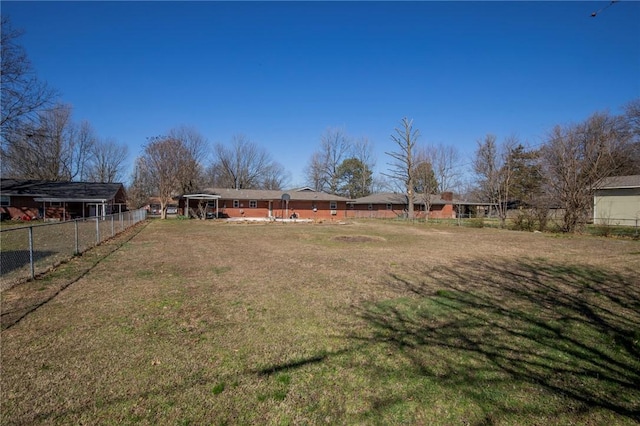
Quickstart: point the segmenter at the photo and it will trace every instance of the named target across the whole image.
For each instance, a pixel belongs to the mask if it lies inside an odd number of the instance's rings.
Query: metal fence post
[[[112,237],[116,236],[115,235],[115,230],[114,215],[111,215],[111,223]]]
[[[33,235],[33,226],[31,226],[30,225],[28,234],[29,236],[29,253],[30,267],[30,271],[31,279],[35,279],[35,273],[34,256]]]
[[[96,217],[96,244],[99,245],[100,243],[100,236],[99,223],[99,219],[100,218]]]
[[[75,255],[77,255],[80,253],[79,248],[79,229],[78,220],[75,220],[74,222],[75,234]]]

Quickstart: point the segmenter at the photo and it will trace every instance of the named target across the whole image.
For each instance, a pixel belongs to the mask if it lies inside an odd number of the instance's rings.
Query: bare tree
[[[284,181],[285,174],[282,166],[272,160],[268,153],[243,135],[236,135],[233,139],[230,147],[217,143],[214,148],[215,160],[209,168],[209,175],[216,186],[240,189],[260,189],[277,186]],[[283,177],[282,182],[277,176]]]
[[[356,140],[353,144],[350,157],[358,159],[363,166],[364,173],[361,173],[359,177],[360,181],[358,187],[362,188],[362,195],[368,195],[372,193],[373,173],[376,163],[376,159],[374,155],[374,149],[373,144],[365,137]]]
[[[208,148],[208,144],[206,138],[199,133],[195,128],[187,126],[180,126],[169,131],[168,138],[180,141],[187,150],[189,154],[186,159],[190,164],[186,165],[179,171],[180,193],[190,193],[201,187],[204,181],[204,163],[206,159]]]
[[[120,145],[114,140],[109,139],[102,141],[97,141],[94,145],[91,154],[89,164],[87,170],[87,180],[93,182],[103,182],[107,183],[120,182],[123,180],[124,168],[128,153],[128,149],[126,145]]]
[[[460,154],[456,147],[448,145],[439,144],[437,145],[431,145],[426,148],[426,156],[431,164],[435,178],[438,183],[437,192],[452,191],[459,187],[462,175],[460,167]]]
[[[513,136],[508,137],[502,144],[498,145],[497,139],[494,135],[488,134],[483,141],[478,141],[478,146],[474,163],[474,169],[478,178],[478,183],[480,192],[485,200],[491,203],[495,206],[500,222],[500,226],[504,227],[506,222],[508,203],[510,200],[513,183],[514,170],[513,157],[512,152],[519,144],[517,138]]]
[[[386,192],[393,191],[396,183],[386,176],[382,174],[377,175],[372,175],[371,193]]]
[[[40,115],[40,127],[35,135],[32,136],[33,139],[40,139],[40,142],[36,148],[45,153],[45,167],[43,167],[50,180],[65,180],[69,181],[73,178],[71,169],[73,162],[73,144],[74,133],[71,108],[67,105],[58,105],[54,109],[46,111]]]
[[[395,129],[395,134],[391,134],[391,138],[399,150],[385,153],[392,158],[390,165],[389,173],[383,174],[393,180],[401,183],[405,189],[407,201],[407,215],[408,219],[413,219],[414,215],[414,189],[415,181],[417,141],[420,135],[419,129],[413,129],[413,121],[405,117],[401,121],[401,126]]]
[[[148,185],[153,193],[159,197],[161,208],[161,219],[166,218],[166,207],[174,196],[178,195],[182,189],[183,182],[181,180],[185,173],[185,169],[193,166],[193,159],[188,148],[181,140],[167,137],[154,137],[146,144],[143,155],[137,160],[135,173],[138,177],[140,182]]]
[[[156,191],[154,187],[154,182],[152,182],[152,172],[147,167],[147,161],[142,157],[138,157],[135,161],[135,165],[131,177],[131,184],[127,189],[127,202],[130,208],[140,208],[148,204],[149,198],[155,195]]]
[[[626,131],[629,133],[630,143],[626,146],[624,156],[630,161],[627,165],[627,170],[623,174],[630,175],[640,174],[640,98],[637,98],[625,105],[623,119],[626,124]]]
[[[423,148],[418,150],[415,158],[414,181],[415,195],[421,200],[425,210],[425,219],[428,220],[429,212],[431,209],[431,195],[438,192],[439,185],[434,172],[432,164],[432,154],[433,152]]]
[[[46,83],[38,80],[24,49],[17,41],[23,33],[12,28],[10,20],[7,16],[1,16],[0,43],[1,55],[0,78],[1,82],[0,89],[1,110],[0,115],[0,125],[3,149],[7,149],[5,145],[10,141],[5,138],[12,133],[20,133],[24,125],[37,118],[36,114],[49,105],[57,96],[56,91],[48,87]]]
[[[624,110],[624,117],[629,127],[629,130],[632,134],[636,142],[640,140],[640,98],[636,98],[625,105]]]
[[[484,201],[494,202],[498,184],[498,171],[500,168],[497,141],[497,137],[492,134],[487,134],[483,140],[478,140],[473,167],[478,179],[478,186],[479,192]]]
[[[266,168],[263,174],[262,181],[261,189],[270,190],[282,190],[289,183],[290,179],[290,174],[286,170],[281,164],[276,162],[272,162],[270,166]]]
[[[314,186],[316,190],[319,190],[334,194],[337,194],[339,190],[339,173],[338,169],[342,162],[349,157],[352,151],[352,142],[343,129],[339,128],[329,128],[323,133],[319,150],[312,155],[310,162],[307,167],[307,181]]]
[[[323,172],[324,168],[322,159],[323,157],[319,151],[315,151],[312,155],[307,165],[305,170],[306,178],[306,183],[310,186],[316,191],[322,191],[324,182],[325,181]]]
[[[76,180],[86,180],[91,160],[91,155],[95,148],[97,142],[97,138],[93,129],[89,122],[83,120],[79,125],[71,124],[72,129],[68,152],[69,156],[68,161],[71,179]]]
[[[71,107],[67,105],[56,105],[54,108],[40,112],[36,123],[25,125],[20,132],[12,132],[7,135],[9,142],[3,152],[3,174],[10,177],[28,179],[35,179],[55,181],[69,181],[84,178],[89,155],[96,139],[92,128],[86,121],[78,125],[73,122]]]
[[[574,232],[580,229],[588,219],[591,211],[594,189],[601,179],[623,173],[628,169],[631,160],[621,153],[627,152],[632,141],[631,134],[627,131],[626,124],[622,118],[597,112],[582,123],[563,127],[555,126],[541,150],[543,162],[542,169],[551,193],[564,212],[562,229],[566,232]]]

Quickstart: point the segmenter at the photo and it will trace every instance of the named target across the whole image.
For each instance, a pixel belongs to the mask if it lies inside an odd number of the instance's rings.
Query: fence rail
[[[92,217],[62,222],[39,224],[0,230],[0,290],[5,290],[16,284],[46,271],[58,264],[97,245],[146,219],[146,210],[141,209],[100,217]]]

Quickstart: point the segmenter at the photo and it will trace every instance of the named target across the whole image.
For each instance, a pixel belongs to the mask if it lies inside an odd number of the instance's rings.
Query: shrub
[[[549,221],[548,209],[543,209],[534,207],[534,208],[519,211],[517,215],[512,220],[512,224],[511,228],[514,230],[525,231],[531,232],[535,230],[542,232],[546,231],[548,227]]]
[[[469,220],[469,226],[473,228],[483,228],[484,226],[484,219],[480,217],[476,217],[478,218],[473,218]]]
[[[514,230],[527,231],[531,232],[536,229],[536,219],[529,210],[523,210],[518,213],[512,220],[512,226]]]
[[[606,225],[596,225],[593,227],[594,233],[595,235],[600,236],[608,237],[611,233],[611,228],[610,226],[605,224]]]
[[[549,209],[545,208],[537,208],[533,210],[533,214],[536,219],[537,219],[538,223],[538,225],[537,230],[543,232],[547,229],[549,221]]]

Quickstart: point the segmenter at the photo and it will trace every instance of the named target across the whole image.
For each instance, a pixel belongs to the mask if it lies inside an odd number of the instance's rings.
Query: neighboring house
[[[0,179],[0,211],[4,219],[18,219],[29,220],[39,218],[47,220],[66,220],[85,217],[104,216],[108,214],[121,212],[126,210],[126,194],[122,183],[61,182],[56,182],[33,180]]]
[[[190,216],[197,216],[198,204],[203,203],[209,203],[209,211],[215,211],[216,217],[229,218],[257,218],[286,219],[291,218],[320,220],[346,217],[348,198],[315,191],[310,188],[306,187],[283,191],[277,190],[235,189],[223,188],[209,188],[201,191],[197,194],[186,194],[181,197],[180,204],[180,210],[184,213],[186,204]]]
[[[407,211],[407,198],[405,194],[397,193],[378,193],[356,199],[349,202],[350,207],[346,216],[356,218],[387,218],[406,217]],[[468,211],[471,207],[475,208],[478,203],[470,203],[455,199],[452,192],[444,192],[444,193],[430,196],[428,218],[456,218],[459,212],[463,214],[469,214]],[[421,195],[417,195],[414,199],[414,214],[415,218],[423,218],[427,217],[426,206]]]
[[[594,195],[594,199],[593,218],[594,224],[609,225],[617,225],[636,226],[640,225],[640,175],[632,175],[630,176],[620,176],[605,178],[597,185]]]

